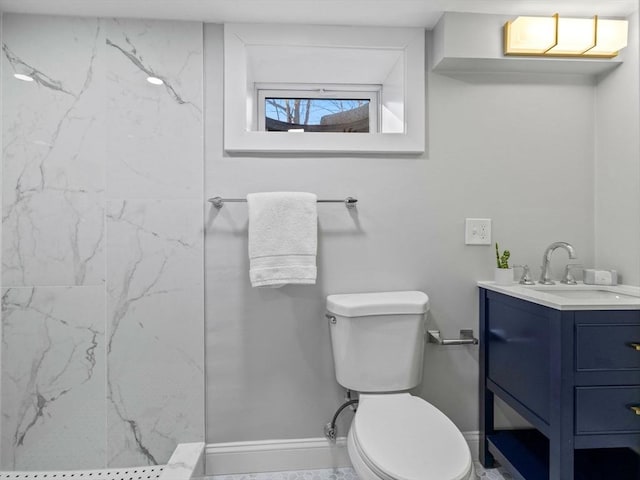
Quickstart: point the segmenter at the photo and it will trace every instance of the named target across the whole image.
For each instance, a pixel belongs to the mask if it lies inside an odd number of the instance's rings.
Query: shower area
[[[1,84],[2,114],[2,218],[0,406],[0,471],[110,469],[119,474],[127,467],[167,465],[182,443],[204,442],[203,107],[203,28],[201,23],[4,14],[1,26],[2,45]],[[139,478],[160,478],[163,469],[151,469]]]

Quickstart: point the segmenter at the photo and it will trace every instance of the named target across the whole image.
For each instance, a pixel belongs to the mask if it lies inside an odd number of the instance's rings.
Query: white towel
[[[249,218],[248,246],[250,263],[250,279],[253,287],[278,287],[288,284],[315,284],[317,272],[316,265],[317,241],[317,198],[316,194],[297,192],[269,192],[267,193],[255,193],[247,195]]]

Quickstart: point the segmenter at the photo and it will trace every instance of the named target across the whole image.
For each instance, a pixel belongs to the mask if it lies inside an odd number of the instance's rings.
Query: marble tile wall
[[[32,17],[7,14],[3,21],[3,57],[2,100],[3,116],[2,282],[3,286],[99,285],[104,282],[104,226],[103,218],[106,158],[104,128],[104,75],[100,74],[100,60],[104,52],[104,28],[98,20]],[[14,73],[29,74],[35,81],[29,82],[15,80]]]
[[[202,252],[201,226],[202,222],[201,200],[164,200],[153,202],[142,200],[124,201],[109,201],[107,209],[107,248],[108,254],[107,307],[107,386],[108,466],[123,466],[157,464],[166,461],[178,441],[204,441],[203,349]]]
[[[79,468],[90,468],[105,455],[105,431],[106,399],[104,393],[105,360],[104,289],[98,286],[84,287],[24,287],[3,289],[2,298],[3,319],[2,424],[1,464],[3,469],[56,469],[75,465]]]
[[[203,159],[202,120],[202,27],[200,23],[36,16],[9,14],[3,16],[2,101],[2,337],[0,383],[0,469],[47,469],[117,467],[164,463],[177,443],[204,440],[204,350],[202,192]],[[165,82],[156,87],[145,80],[152,75]],[[15,72],[31,76],[32,83],[15,79]]]

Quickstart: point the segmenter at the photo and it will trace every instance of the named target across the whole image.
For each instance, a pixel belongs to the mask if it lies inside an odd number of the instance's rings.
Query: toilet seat
[[[453,422],[435,407],[424,400],[406,393],[360,395],[360,403],[351,427],[352,447],[359,458],[377,477],[386,480],[467,480],[472,472],[472,462],[468,446],[464,438]]]

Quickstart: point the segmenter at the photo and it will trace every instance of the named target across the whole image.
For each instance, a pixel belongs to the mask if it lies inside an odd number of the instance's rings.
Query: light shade
[[[556,16],[557,22],[557,44],[544,53],[551,55],[580,55],[596,46],[596,24],[597,20],[595,18],[589,19],[561,18]]]
[[[611,58],[616,56],[619,50],[627,46],[627,38],[628,22],[624,20],[601,20],[596,16],[590,19],[560,18],[557,14],[551,17],[519,17],[512,21],[506,23],[504,29],[504,49],[506,55],[550,56],[577,57],[581,56]]]
[[[543,54],[556,44],[556,22],[555,17],[519,17],[514,20],[505,24],[505,53],[513,55],[536,55]]]
[[[627,47],[628,23],[626,20],[606,20],[598,19],[597,23],[596,46],[584,53],[587,56],[595,56],[612,57],[616,56],[621,49]]]

